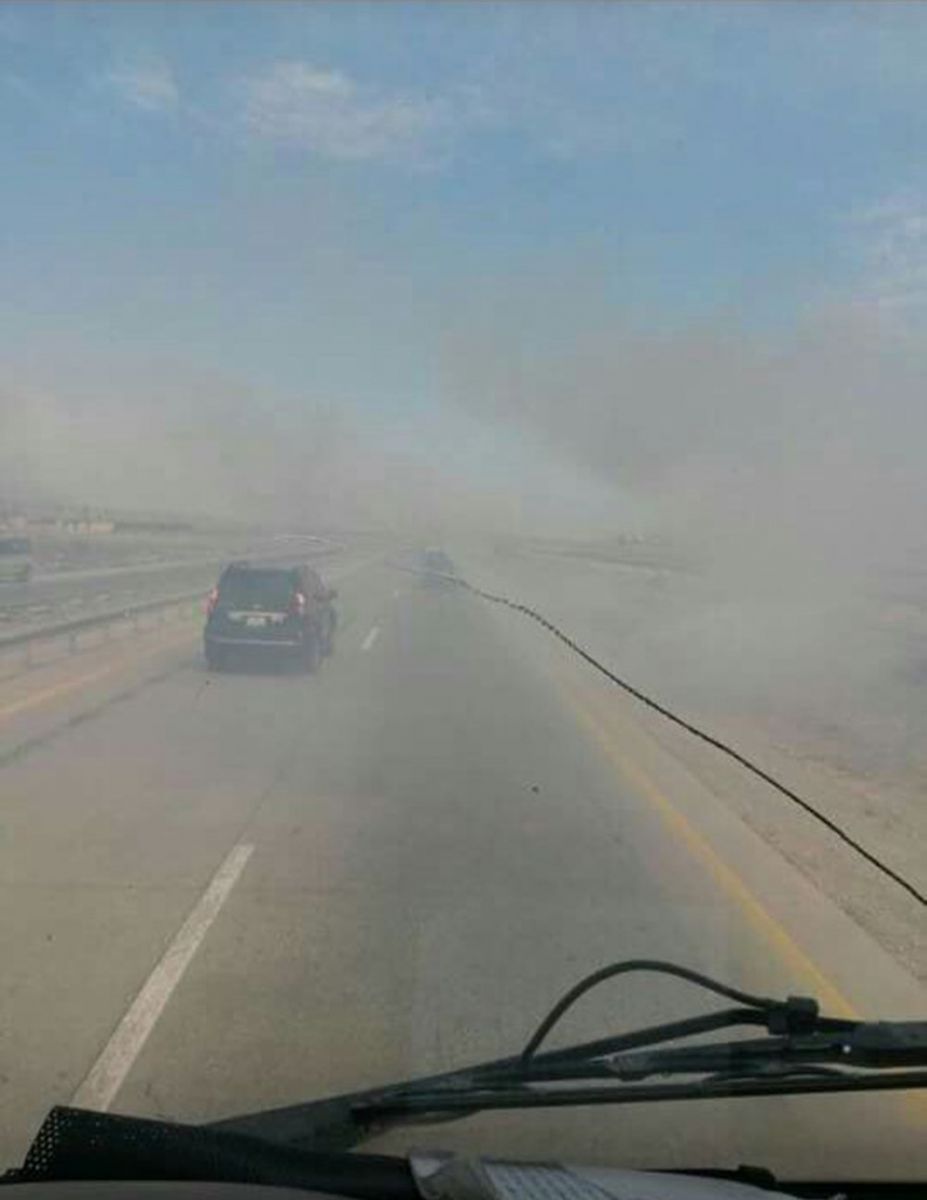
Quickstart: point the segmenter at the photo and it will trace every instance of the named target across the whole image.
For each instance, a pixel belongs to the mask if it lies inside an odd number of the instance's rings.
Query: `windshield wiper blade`
[[[818,1016],[817,1003],[808,998],[795,997],[765,1006],[761,1013],[736,1008],[551,1053],[521,1056],[408,1087],[389,1089],[362,1106],[364,1113],[391,1112],[453,1111],[471,1104],[476,1108],[523,1107],[612,1103],[708,1096],[805,1091],[879,1090],[927,1086],[927,1022],[859,1022]],[[770,1037],[651,1049],[655,1045],[710,1030],[745,1024],[765,1024]],[[615,1078],[626,1083],[657,1076],[704,1076],[684,1083],[626,1088],[566,1088],[564,1083]]]
[[[305,1148],[345,1147],[399,1124],[456,1120],[480,1111],[642,1103],[659,1101],[927,1088],[927,1022],[863,1023],[815,1016],[815,1030],[740,1041],[633,1051],[630,1046],[644,1046],[739,1025],[766,1025],[775,1029],[794,1021],[801,1030],[811,1019],[806,1002],[785,1002],[760,1015],[745,1009],[725,1010],[524,1058],[517,1056],[383,1088],[220,1122],[215,1128],[234,1130]],[[654,1075],[685,1075],[687,1079],[653,1083],[635,1082]],[[589,1081],[615,1081],[608,1086],[590,1086]]]
[[[854,1023],[823,1018],[821,1032],[608,1055],[585,1062],[562,1058],[554,1063],[531,1059],[521,1067],[460,1073],[437,1084],[389,1089],[360,1104],[358,1112],[366,1116],[509,1108],[552,1107],[583,1104],[613,1104],[675,1099],[717,1098],[727,1096],[908,1089],[927,1087],[927,1022]],[[622,1086],[654,1076],[702,1076],[681,1082]],[[564,1084],[608,1077],[622,1081],[614,1087],[569,1087]]]
[[[417,1123],[440,1114],[448,1119],[494,1110],[632,1104],[666,1101],[873,1091],[927,1089],[927,1071],[893,1071],[877,1074],[830,1072],[809,1069],[800,1073],[762,1074],[729,1077],[721,1075],[683,1082],[570,1088],[498,1087],[423,1090],[413,1089],[381,1094],[359,1103],[354,1110],[356,1119],[388,1126],[406,1122]]]
[[[488,1109],[550,1107],[759,1095],[907,1089],[927,1087],[927,1022],[862,1022],[819,1016],[817,1003],[808,997],[791,997],[781,1002],[763,1000],[754,1007],[732,1009],[543,1054],[532,1052],[541,1039],[537,1033],[522,1056],[483,1065],[438,1079],[386,1090],[359,1104],[355,1112],[363,1119],[397,1119],[417,1114],[465,1113]],[[662,1043],[737,1025],[765,1025],[770,1037],[665,1048]],[[613,1087],[571,1087],[567,1084],[608,1079],[622,1081]],[[653,1076],[689,1076],[684,1082],[640,1083]],[[549,1029],[550,1021],[541,1024],[541,1036]]]

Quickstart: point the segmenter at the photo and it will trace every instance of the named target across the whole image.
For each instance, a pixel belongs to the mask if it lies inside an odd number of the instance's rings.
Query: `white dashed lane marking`
[[[237,844],[230,852],[119,1023],[106,1046],[73,1096],[72,1102],[74,1106],[102,1111],[109,1108],[199,947],[242,873],[254,849],[253,845]]]

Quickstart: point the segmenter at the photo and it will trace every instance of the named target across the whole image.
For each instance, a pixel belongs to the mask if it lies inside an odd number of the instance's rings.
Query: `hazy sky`
[[[239,387],[281,413],[315,402],[348,408],[396,454],[419,445],[465,469],[484,460],[493,479],[520,472],[529,478],[525,437],[557,452],[548,423],[511,410],[511,389],[498,385],[523,363],[596,336],[690,337],[693,329],[778,339],[823,313],[862,312],[865,320],[919,323],[927,291],[927,8],[914,4],[333,4],[250,4],[4,4],[0,10],[0,267],[0,350],[13,379],[59,390],[83,374],[95,387],[112,373],[213,372]],[[496,375],[473,376],[469,359],[511,336]],[[538,478],[555,469],[537,450]]]

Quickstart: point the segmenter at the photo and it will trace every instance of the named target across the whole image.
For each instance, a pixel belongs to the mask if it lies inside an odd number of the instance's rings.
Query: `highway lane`
[[[795,581],[795,595],[747,598],[684,574],[523,554],[505,558],[475,555],[464,571],[491,591],[530,602],[607,665],[676,712],[732,744],[804,796],[923,891],[927,886],[927,811],[924,807],[923,746],[927,737],[922,668],[924,632],[902,627],[875,628],[874,605],[854,591],[829,607]],[[856,917],[904,964],[927,981],[927,930],[922,909],[799,810],[729,760],[654,715],[639,713],[644,724],[734,809]]]
[[[210,676],[192,639],[172,650],[168,670],[6,763],[0,775],[0,902],[3,906],[0,995],[0,1158],[13,1162],[48,1105],[75,1096],[130,1111],[198,1121],[447,1067],[515,1049],[556,996],[580,974],[616,957],[668,956],[762,992],[818,991],[828,1003],[909,1016],[920,994],[892,961],[728,812],[716,809],[678,765],[636,733],[628,713],[611,712],[539,633],[463,594],[426,590],[414,579],[371,564],[339,580],[343,618],[336,655],[313,677],[259,670]],[[923,1109],[914,1100],[866,1097],[489,1117],[389,1138],[385,1145],[428,1144],[667,1165],[762,1163],[791,1171],[923,1171]],[[677,1015],[702,1002],[682,986],[641,982],[590,998],[568,1024],[571,1037]],[[660,807],[661,787],[681,808]]]

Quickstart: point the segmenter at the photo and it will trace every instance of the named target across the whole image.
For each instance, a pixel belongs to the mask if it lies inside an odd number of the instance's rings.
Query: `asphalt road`
[[[635,725],[634,714],[533,628],[462,593],[433,590],[382,564],[356,561],[336,568],[342,620],[336,653],[314,677],[256,668],[215,675],[204,670],[194,628],[181,627],[146,649],[124,648],[103,666],[79,656],[0,694],[0,1162],[15,1162],[50,1104],[71,1101],[196,1122],[455,1066],[516,1050],[555,998],[580,975],[615,958],[667,957],[764,993],[814,992],[831,1011],[889,1017],[922,1016],[923,995],[897,963]],[[909,1174],[927,1169],[924,1101],[890,1096],[749,1101],[496,1116],[391,1135],[372,1149],[425,1145],[628,1164],[677,1166],[764,1164],[788,1174]],[[713,1007],[680,983],[640,980],[587,999],[561,1036],[582,1037]]]

